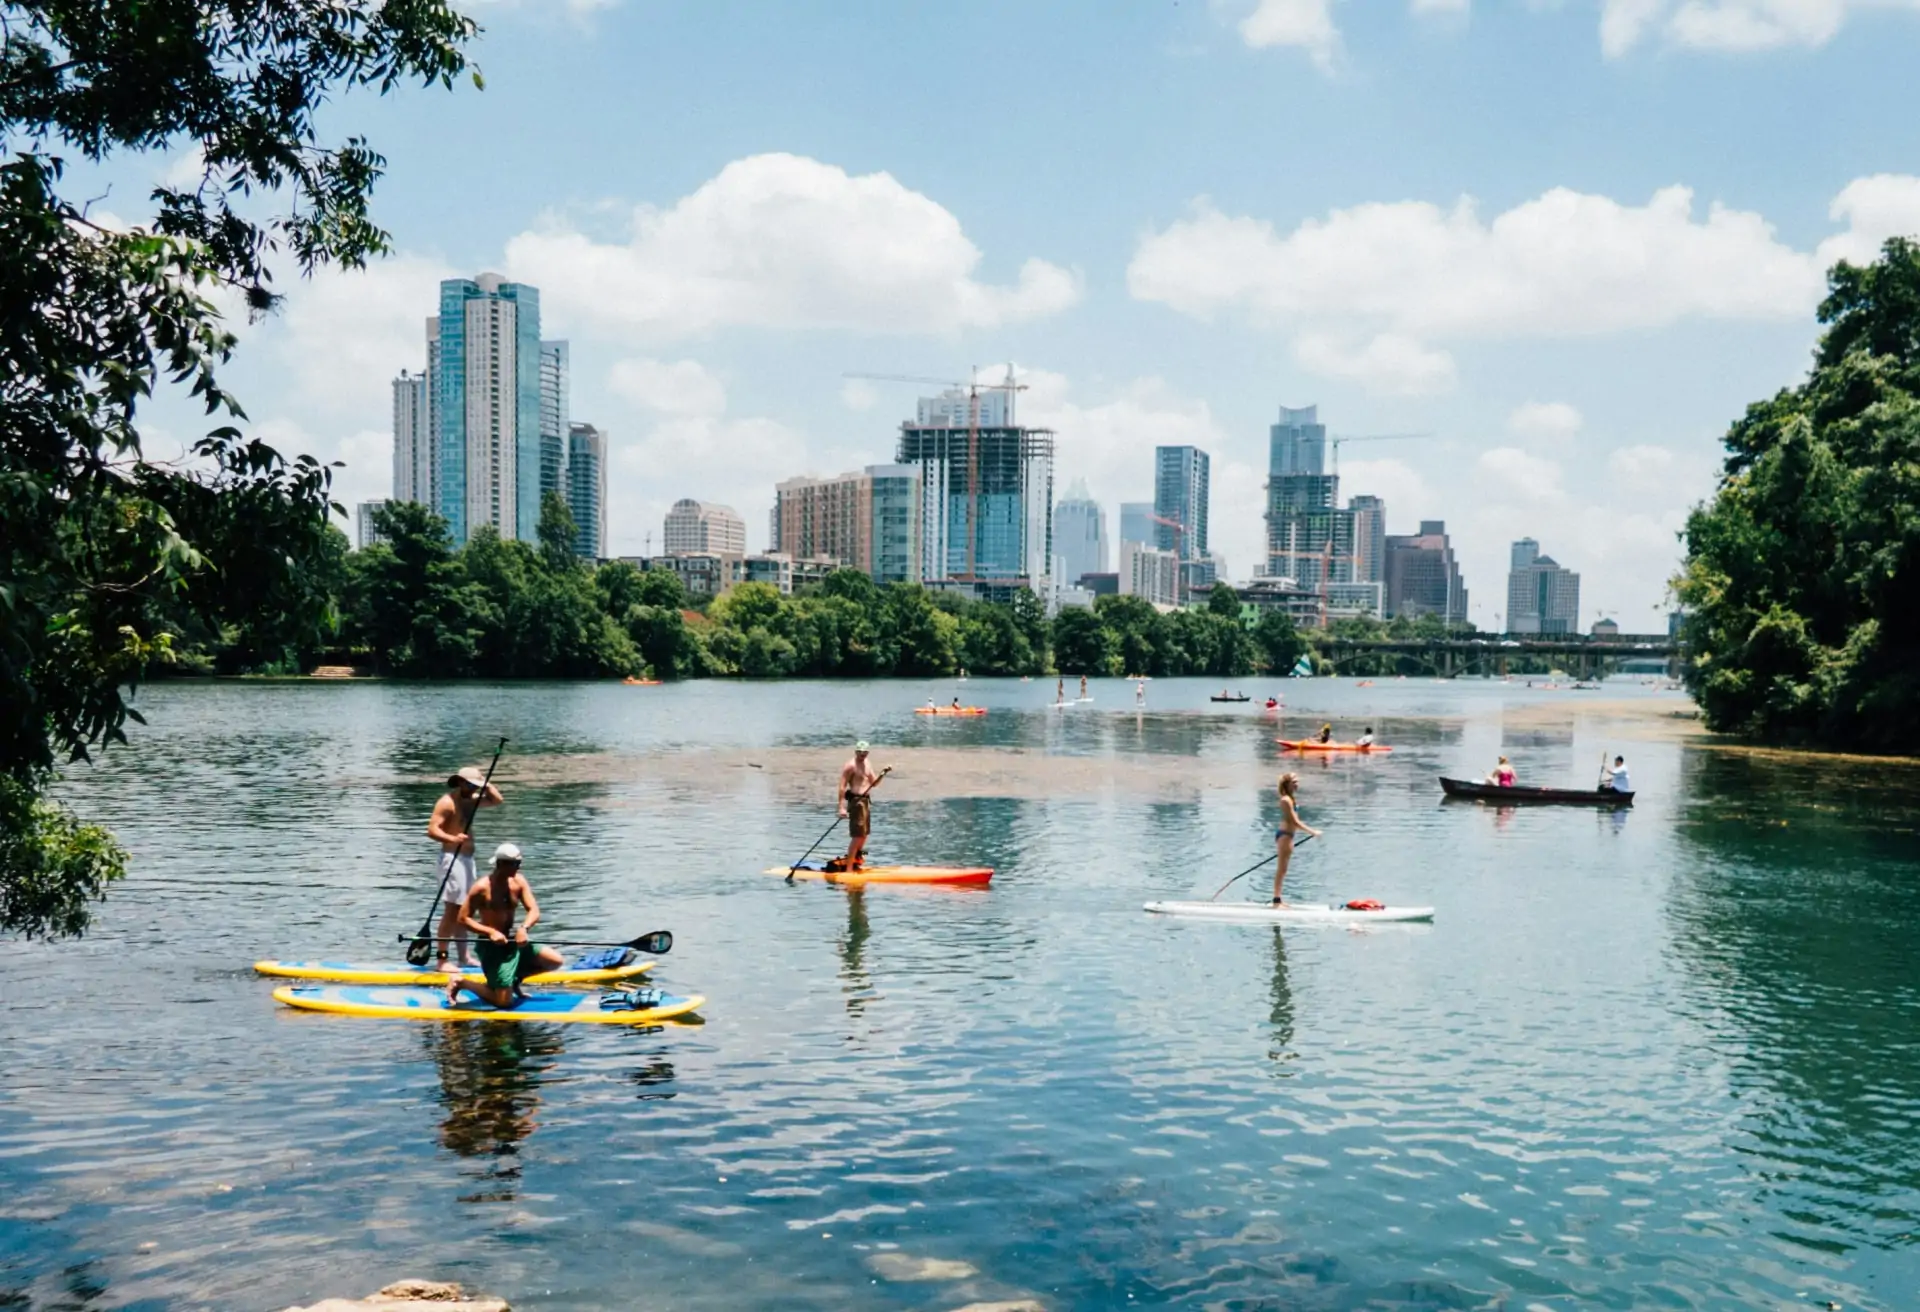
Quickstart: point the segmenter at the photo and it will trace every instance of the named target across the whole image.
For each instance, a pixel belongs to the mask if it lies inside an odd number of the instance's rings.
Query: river
[[[1054,683],[424,685],[269,681],[155,685],[138,699],[150,723],[63,786],[73,805],[117,831],[133,862],[83,942],[0,944],[0,1308],[274,1309],[420,1274],[506,1295],[518,1309],[1247,1308],[1913,1308],[1920,1300],[1920,986],[1914,970],[1920,767],[1736,751],[1701,740],[1678,698],[1617,679],[1595,693],[1476,681],[1287,681],[1285,717],[1210,702],[1199,681],[1095,682],[1091,702],[1053,709]],[[422,825],[450,767],[484,760],[501,734],[506,807],[481,813],[479,843],[519,842],[554,936],[675,932],[657,981],[710,998],[699,1024],[661,1028],[384,1022],[285,1011],[248,967],[259,957],[380,957],[426,911],[435,879]],[[1329,717],[1344,736],[1372,723],[1394,754],[1304,761],[1301,812],[1327,835],[1295,857],[1293,897],[1432,903],[1434,923],[1353,930],[1173,922],[1141,913],[1145,899],[1202,896],[1271,849],[1278,731],[1310,731]],[[875,855],[996,866],[988,891],[790,887],[760,869],[795,859],[830,821],[835,772],[858,735],[897,770],[877,796]],[[1437,774],[1482,775],[1504,751],[1529,783],[1587,786],[1610,751],[1627,755],[1640,798],[1630,812],[1441,803]],[[914,717],[913,705],[958,694],[992,710],[977,720]]]

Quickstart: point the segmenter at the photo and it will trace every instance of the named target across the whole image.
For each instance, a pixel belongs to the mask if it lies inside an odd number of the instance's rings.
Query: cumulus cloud
[[[359,270],[325,269],[290,290],[280,313],[251,330],[286,368],[305,411],[332,416],[350,415],[372,424],[388,414],[390,403],[389,381],[403,368],[419,373],[426,361],[425,320],[437,312],[440,280],[458,275],[436,260],[402,253]]]
[[[695,360],[668,362],[651,359],[631,359],[617,362],[609,371],[608,386],[613,393],[653,412],[686,416],[710,416],[724,413],[727,403],[726,391],[721,380]]]
[[[873,409],[879,402],[879,393],[870,383],[859,379],[848,379],[840,389],[840,400],[847,409],[857,412],[863,412]]]
[[[1483,479],[1491,483],[1491,490],[1497,495],[1534,503],[1559,502],[1566,496],[1562,481],[1562,471],[1557,463],[1514,447],[1501,447],[1484,451],[1477,460],[1477,468]]]
[[[1143,237],[1127,270],[1131,294],[1206,321],[1231,314],[1291,334],[1301,362],[1320,373],[1393,385],[1398,390],[1435,390],[1451,380],[1453,366],[1444,342],[1597,335],[1658,328],[1688,320],[1752,321],[1803,318],[1823,293],[1825,264],[1833,254],[1871,249],[1892,232],[1920,230],[1920,178],[1879,174],[1853,182],[1833,203],[1832,217],[1849,227],[1812,252],[1784,244],[1763,216],[1713,203],[1697,214],[1692,190],[1677,185],[1659,190],[1642,206],[1558,187],[1487,219],[1469,197],[1447,208],[1421,201],[1367,203],[1308,220],[1285,232],[1263,219],[1225,214],[1202,197],[1189,215]]]
[[[1509,416],[1506,427],[1516,436],[1547,444],[1565,443],[1580,432],[1584,420],[1576,408],[1564,402],[1527,402],[1515,408]]]
[[[835,166],[791,154],[765,154],[738,160],[668,209],[643,206],[633,212],[625,240],[606,242],[563,224],[520,234],[507,243],[507,265],[512,275],[542,287],[543,308],[564,324],[636,332],[652,339],[680,338],[734,325],[793,329],[829,328],[937,334],[1012,323],[1057,313],[1079,300],[1080,278],[1068,269],[1031,257],[1012,283],[996,284],[976,277],[982,256],[951,212],[885,173],[854,176]]]
[[[1604,0],[1600,29],[1603,52],[1613,58],[1627,53],[1646,40],[1659,39],[1672,46],[1733,53],[1771,49],[1786,46],[1819,47],[1832,39],[1852,12],[1870,8],[1920,9],[1920,0]]]
[[[1331,68],[1339,48],[1339,32],[1332,19],[1331,0],[1259,0],[1255,8],[1238,24],[1241,37],[1248,46],[1256,49],[1277,47],[1298,48],[1309,54],[1315,64],[1324,70]]]

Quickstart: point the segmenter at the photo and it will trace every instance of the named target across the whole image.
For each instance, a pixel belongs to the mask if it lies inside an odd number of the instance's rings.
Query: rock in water
[[[310,1305],[286,1309],[286,1312],[511,1312],[506,1300],[486,1295],[470,1295],[458,1284],[410,1279],[393,1283],[364,1299],[330,1299]]]

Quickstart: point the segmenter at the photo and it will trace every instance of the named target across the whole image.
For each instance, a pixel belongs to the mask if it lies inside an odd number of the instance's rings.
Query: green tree
[[[1060,610],[1053,621],[1051,642],[1056,668],[1062,672],[1112,676],[1119,673],[1111,634],[1091,608],[1068,605]]]
[[[1149,602],[1135,595],[1113,595],[1097,598],[1094,612],[1112,635],[1112,649],[1124,675],[1162,675],[1167,673],[1169,642],[1167,622]]]
[[[1277,607],[1268,607],[1263,609],[1251,635],[1257,658],[1264,669],[1271,674],[1282,675],[1290,673],[1309,646],[1284,610]]]
[[[284,250],[304,272],[332,262],[356,267],[388,246],[367,205],[384,161],[360,138],[323,146],[316,132],[317,109],[355,86],[385,92],[406,81],[448,84],[463,68],[474,25],[438,0],[339,0],[246,7],[182,0],[134,4],[15,0],[6,7],[0,81],[0,403],[0,670],[0,792],[0,928],[31,934],[81,932],[91,903],[120,871],[119,852],[102,832],[79,824],[40,796],[57,763],[124,738],[130,688],[173,655],[173,636],[185,619],[213,634],[243,633],[256,654],[299,649],[331,628],[325,595],[329,472],[307,456],[289,459],[244,431],[245,413],[217,380],[236,343],[209,296],[215,287],[231,288],[256,315],[276,305],[269,260]],[[150,213],[123,227],[100,222],[63,189],[69,158],[98,163],[132,151],[154,155],[190,144],[199,149],[198,182],[156,188]],[[135,415],[161,385],[183,388],[214,420],[187,464],[147,461]]]
[[[1205,608],[1208,614],[1240,624],[1242,617],[1242,604],[1236,590],[1224,582],[1219,582],[1209,589]]]
[[[882,605],[882,637],[896,652],[894,673],[910,677],[951,674],[955,667],[955,646],[958,635],[958,621],[950,614],[936,608],[928,591],[915,583],[895,583],[886,590]]]
[[[1724,438],[1729,453],[1715,499],[1691,513],[1685,532],[1686,557],[1673,591],[1687,611],[1685,678],[1710,727],[1766,740],[1909,749],[1920,729],[1920,568],[1920,242],[1893,238],[1870,266],[1836,265],[1818,317],[1826,328],[1804,383],[1751,406]]]

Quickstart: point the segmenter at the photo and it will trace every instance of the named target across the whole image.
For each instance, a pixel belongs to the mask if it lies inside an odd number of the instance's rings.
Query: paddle
[[[408,964],[418,967],[425,965],[431,953],[432,944],[436,941],[432,936],[434,915],[441,905],[447,885],[459,855],[458,846],[449,854],[440,886],[420,929],[408,947],[405,957]],[[492,774],[508,741],[507,737],[502,737],[471,805],[465,815],[463,826],[467,839],[471,842],[471,826],[480,802],[486,796]]]
[[[651,932],[625,942],[562,940],[539,939],[540,946],[568,946],[625,948],[656,955],[668,954],[672,948],[673,937],[670,931],[661,930]],[[447,938],[428,937],[428,942],[452,942],[457,940]]]
[[[1277,859],[1277,852],[1264,858],[1253,866],[1237,874],[1219,888],[1208,900],[1214,901],[1233,883],[1265,865]],[[1314,837],[1311,833],[1296,839],[1294,845],[1296,850]]]
[[[837,816],[829,827],[790,868],[784,880],[790,885],[794,883],[795,874],[808,858],[832,833],[839,823],[841,817]],[[894,767],[890,766],[881,771],[880,779],[884,779]]]

